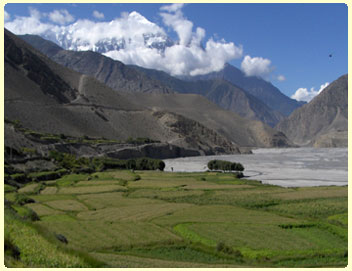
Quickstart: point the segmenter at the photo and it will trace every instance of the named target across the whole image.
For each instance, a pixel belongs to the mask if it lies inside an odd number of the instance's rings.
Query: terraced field
[[[29,216],[36,218],[31,222],[10,218],[5,219],[5,235],[26,255],[24,262],[29,261],[29,257],[34,257],[32,267],[59,266],[63,263],[67,266],[93,266],[86,263],[92,262],[101,267],[284,267],[342,267],[347,265],[347,187],[284,188],[236,178],[230,173],[170,173],[150,171],[108,171],[89,174],[78,174],[68,175],[56,180],[39,183],[31,183],[17,190],[7,186],[5,197],[14,206],[18,216]],[[37,256],[27,245],[33,237],[41,239],[42,246],[37,248]],[[56,263],[50,258],[57,254],[62,260]],[[44,248],[50,250],[51,256],[45,260],[45,256]]]

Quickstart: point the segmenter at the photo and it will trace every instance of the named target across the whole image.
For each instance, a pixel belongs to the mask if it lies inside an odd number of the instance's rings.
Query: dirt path
[[[81,95],[82,95],[86,94],[84,92],[84,86],[87,76],[88,75],[82,74],[79,81],[78,90]]]

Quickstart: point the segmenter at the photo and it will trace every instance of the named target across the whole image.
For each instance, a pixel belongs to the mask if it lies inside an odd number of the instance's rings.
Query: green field
[[[236,178],[230,173],[176,173],[153,171],[127,171],[115,170],[90,174],[74,174],[52,181],[30,183],[18,189],[7,185],[5,191],[7,202],[5,213],[5,262],[8,267],[156,267],[163,268],[176,267],[347,267],[348,244],[347,240],[348,220],[347,187],[284,188]],[[60,236],[68,242],[59,241]]]

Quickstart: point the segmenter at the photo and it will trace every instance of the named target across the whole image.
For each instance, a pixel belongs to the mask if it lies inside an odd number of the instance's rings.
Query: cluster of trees
[[[210,162],[209,160],[207,167],[208,165],[209,170],[215,170],[232,171],[243,171],[244,169],[243,165],[239,163],[232,162],[221,160],[211,160]]]
[[[159,170],[163,171],[165,167],[165,163],[160,159],[144,158],[138,158],[125,160],[117,159],[102,157],[89,158],[83,157],[78,158],[74,155],[55,151],[50,151],[50,158],[54,159],[61,167],[69,170],[75,172],[90,172],[101,171],[109,169],[124,169],[147,170]]]
[[[161,160],[160,159],[144,158],[138,158],[134,159],[123,160],[113,159],[106,159],[104,160],[104,164],[105,168],[125,169],[144,170],[159,170],[163,171],[165,167],[165,163]]]
[[[129,137],[126,141],[126,143],[138,145],[143,144],[156,143],[160,143],[160,141],[155,140],[148,138],[141,137],[135,138]]]

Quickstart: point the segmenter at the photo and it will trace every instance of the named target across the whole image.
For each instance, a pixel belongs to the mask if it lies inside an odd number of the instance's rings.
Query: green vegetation
[[[69,173],[54,180],[30,182],[20,188],[5,185],[5,265],[11,267],[203,267],[342,267],[347,265],[348,246],[347,201],[347,187],[285,188],[237,178],[233,172],[177,173],[124,169],[110,169],[103,171]],[[98,161],[64,158],[68,172],[77,165],[82,167]],[[135,159],[135,166],[154,164],[153,160]],[[34,176],[42,176],[38,173],[30,173]],[[115,167],[123,165],[116,161]]]
[[[215,170],[232,171],[244,171],[244,168],[242,164],[238,163],[220,160],[212,160],[208,162],[208,165],[207,165],[210,170]]]
[[[89,173],[111,169],[116,169],[151,170],[159,170],[163,171],[165,167],[165,163],[159,159],[145,158],[141,158],[124,160],[109,158],[88,158],[82,157],[78,158],[72,154],[59,152],[55,151],[50,151],[50,158],[54,159],[59,165],[61,167],[65,169],[70,170],[73,172],[84,172]]]

